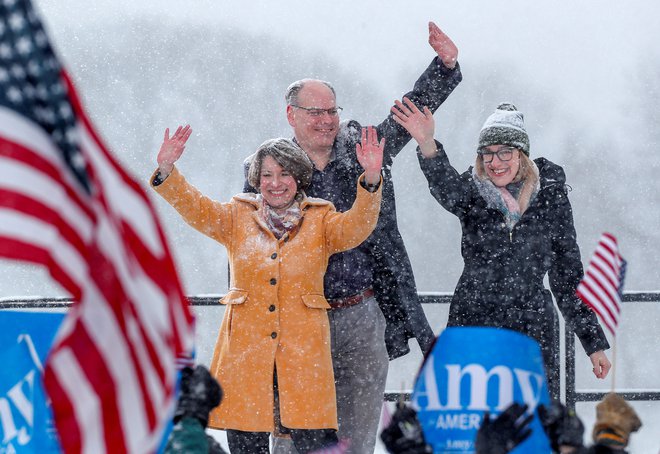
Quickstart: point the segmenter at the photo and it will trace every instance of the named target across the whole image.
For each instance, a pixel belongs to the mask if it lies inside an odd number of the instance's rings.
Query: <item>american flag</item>
[[[192,351],[193,321],[162,231],[153,208],[143,190],[108,153],[85,114],[71,82],[55,56],[39,18],[28,0],[0,0],[0,256],[46,266],[53,277],[75,300],[51,349],[44,373],[45,386],[52,403],[56,426],[64,452],[104,453],[143,453],[156,451],[172,405],[176,377],[175,358]]]
[[[620,255],[616,238],[612,234],[603,233],[592,258],[588,266],[583,279],[578,286],[577,293],[582,300],[595,311],[605,326],[614,336],[617,328],[621,309],[621,304],[626,266],[626,262]]]

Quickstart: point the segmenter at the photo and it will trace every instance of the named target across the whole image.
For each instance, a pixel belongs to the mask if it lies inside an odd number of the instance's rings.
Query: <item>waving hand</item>
[[[446,67],[453,69],[456,65],[458,54],[458,48],[453,42],[432,20],[429,24],[429,36],[428,41],[431,46],[436,52]]]
[[[169,127],[165,130],[163,142],[157,156],[158,168],[162,177],[167,177],[171,172],[175,163],[180,157],[185,149],[185,145],[192,132],[191,126],[187,125],[185,127],[179,126],[170,139],[169,134]]]
[[[379,143],[375,127],[371,126],[366,128],[362,128],[362,134],[361,143],[356,144],[356,152],[358,161],[365,171],[365,180],[367,184],[374,185],[380,183],[380,175],[383,158],[383,151],[386,139],[382,138]]]

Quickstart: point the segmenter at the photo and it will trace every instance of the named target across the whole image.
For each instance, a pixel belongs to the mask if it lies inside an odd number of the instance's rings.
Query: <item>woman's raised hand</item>
[[[422,154],[426,157],[434,157],[437,153],[437,149],[434,138],[435,127],[435,123],[432,112],[425,106],[422,111],[409,99],[404,96],[403,101],[395,100],[395,105],[391,109],[392,114],[395,121],[409,132],[412,137],[418,142]]]
[[[174,166],[174,164],[181,156],[185,148],[185,144],[192,133],[192,129],[188,124],[185,127],[179,126],[170,139],[169,134],[169,128],[166,128],[164,135],[164,139],[157,156],[158,169],[160,173],[161,177],[167,177],[171,172]]]
[[[374,185],[379,184],[383,158],[383,151],[386,139],[382,138],[379,143],[375,127],[371,126],[366,128],[362,128],[362,132],[361,143],[356,144],[356,152],[358,161],[365,171],[365,180],[367,184]]]

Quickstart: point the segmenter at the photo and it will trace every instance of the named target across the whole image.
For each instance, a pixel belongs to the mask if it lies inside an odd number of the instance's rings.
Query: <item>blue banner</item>
[[[412,400],[428,443],[432,445],[435,453],[474,453],[474,442],[485,411],[489,411],[492,417],[502,412],[513,402],[527,404],[535,416],[530,426],[533,434],[512,453],[550,453],[551,449],[536,412],[536,407],[540,404],[549,405],[549,399],[542,357],[539,345],[535,340],[516,332],[504,329],[477,327],[452,327],[443,331],[421,369],[412,394]]]
[[[43,365],[54,337],[65,314],[30,312],[22,312],[4,310],[0,312],[0,362],[3,366],[0,373],[0,453],[56,453],[60,452],[50,410],[47,406],[45,394],[42,384]]]

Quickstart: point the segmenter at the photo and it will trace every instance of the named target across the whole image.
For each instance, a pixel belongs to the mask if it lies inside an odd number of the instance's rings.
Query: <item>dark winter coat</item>
[[[391,113],[376,127],[379,138],[385,138],[383,166],[383,195],[380,216],[374,233],[360,247],[373,257],[373,284],[376,298],[387,322],[385,337],[388,352],[391,360],[409,353],[408,339],[416,338],[423,353],[429,351],[434,340],[434,335],[425,316],[419,300],[410,261],[397,225],[394,186],[391,175],[391,166],[395,157],[411,139],[410,134],[393,120]],[[342,123],[333,147],[335,159],[339,161],[340,187],[335,199],[330,199],[341,212],[343,206],[351,207],[356,195],[355,181],[363,171],[357,160],[355,149],[361,138],[361,126],[358,122],[351,120]],[[404,95],[419,106],[428,106],[433,112],[443,103],[463,78],[458,65],[450,70],[436,57],[416,82],[412,91]],[[246,192],[251,188],[246,184]]]
[[[571,206],[567,196],[565,175],[562,168],[543,158],[534,160],[539,170],[540,189],[528,208],[510,232],[507,227],[503,215],[499,210],[489,207],[474,183],[471,169],[460,175],[451,165],[442,147],[439,143],[438,157],[427,159],[419,155],[421,167],[427,179],[431,193],[442,206],[459,218],[462,228],[462,254],[464,261],[464,269],[455,290],[450,308],[448,326],[491,326],[512,329],[537,339],[541,345],[548,374],[550,389],[558,390],[559,352],[552,349],[553,342],[559,334],[556,329],[556,314],[550,294],[544,287],[543,280],[548,273],[550,287],[560,310],[568,326],[576,333],[588,355],[610,348],[594,314],[576,295],[576,287],[584,274],[574,226]]]

